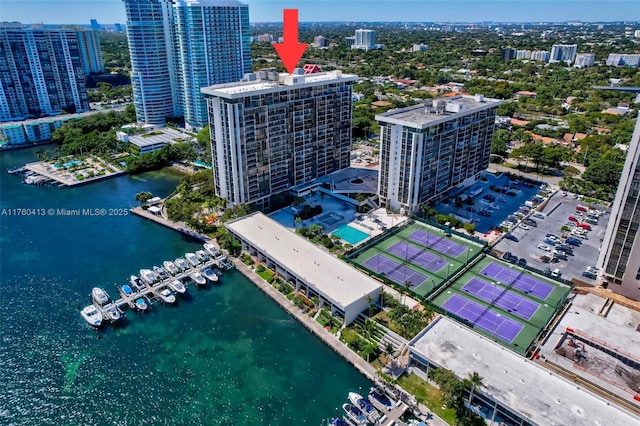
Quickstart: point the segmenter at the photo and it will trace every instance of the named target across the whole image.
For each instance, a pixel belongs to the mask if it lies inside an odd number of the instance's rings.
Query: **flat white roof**
[[[277,263],[281,265],[304,280],[311,286],[343,309],[369,295],[381,290],[381,284],[330,254],[261,213],[259,212],[226,224],[231,231],[241,237],[266,254]]]
[[[481,336],[445,317],[440,317],[429,326],[411,345],[412,351],[440,366],[452,370],[457,377],[466,378],[473,372],[477,372],[483,379],[484,386],[479,391],[539,425],[581,425],[624,426],[638,424],[636,418],[568,381],[554,374],[533,362],[518,355]]]
[[[129,142],[141,148],[153,146],[159,146],[168,143],[176,143],[182,140],[187,141],[192,139],[191,135],[169,128],[157,128],[141,134],[133,135],[129,136]]]

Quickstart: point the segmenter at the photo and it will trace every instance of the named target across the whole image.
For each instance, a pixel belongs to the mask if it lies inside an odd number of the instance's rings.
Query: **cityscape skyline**
[[[633,0],[590,1],[562,0],[557,1],[543,0],[530,0],[518,1],[518,7],[514,8],[513,3],[502,0],[478,1],[467,0],[422,2],[412,1],[377,1],[375,6],[363,7],[363,0],[358,0],[347,3],[334,0],[306,1],[276,0],[270,1],[244,0],[250,9],[250,23],[282,21],[282,8],[299,8],[301,22],[349,22],[353,21],[362,22],[480,22],[484,21],[501,22],[563,22],[574,21],[595,22],[640,21],[640,4]],[[3,21],[19,21],[24,23],[45,22],[51,24],[89,24],[91,19],[97,19],[98,23],[107,25],[126,22],[122,0],[103,0],[99,1],[77,0],[67,0],[53,3],[40,0],[3,0],[0,4],[0,14]],[[340,20],[336,21],[335,9],[341,9]]]

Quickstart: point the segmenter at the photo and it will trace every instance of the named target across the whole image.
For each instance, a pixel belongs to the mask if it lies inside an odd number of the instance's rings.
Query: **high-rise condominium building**
[[[105,71],[103,59],[100,47],[99,32],[94,30],[76,30],[76,34],[78,39],[83,66],[85,75],[88,75],[92,73],[100,73]]]
[[[202,89],[207,99],[212,148],[215,190],[217,195],[233,204],[250,204],[260,206],[268,206],[271,195],[350,166],[352,87],[358,76],[343,74],[339,71],[303,75],[299,68],[292,74],[279,74],[274,70],[270,69],[247,75],[243,81],[209,87]]]
[[[634,300],[640,300],[640,147],[640,120],[638,118],[627,155],[620,182],[612,207],[611,214],[604,237],[598,262],[602,277],[608,284],[608,288],[614,292],[621,294]]]
[[[377,48],[376,43],[376,33],[374,30],[364,29],[359,29],[355,31],[355,43],[351,48],[355,49],[368,50],[372,50]]]
[[[85,82],[85,65],[83,61],[82,47],[78,36],[79,30],[71,29],[46,29],[41,25],[23,30],[21,23],[0,23],[0,121],[12,121],[41,116],[57,115],[63,112],[81,112],[89,110],[89,105]]]
[[[174,8],[176,43],[179,64],[183,82],[180,88],[185,118],[185,123],[188,128],[200,129],[208,123],[206,100],[199,89],[208,86],[241,80],[244,74],[251,71],[251,59],[248,6],[232,0],[174,0]]]
[[[236,81],[242,78],[243,74],[250,71],[250,41],[248,7],[234,0],[124,0],[127,18],[127,28],[132,64],[132,85],[138,121],[156,125],[163,125],[167,117],[184,115],[187,127],[198,129],[207,124],[206,105],[200,89],[209,85]]]
[[[574,66],[577,67],[589,67],[594,65],[595,63],[595,54],[591,53],[580,53],[576,55]]]
[[[313,43],[315,47],[325,47],[326,43],[326,41],[325,37],[319,35],[314,37],[314,43]]]
[[[623,66],[638,67],[640,64],[640,54],[615,54],[611,53],[608,57],[606,61],[606,65],[613,66]]]
[[[549,62],[563,62],[572,63],[575,58],[577,50],[577,44],[569,45],[554,44],[552,47],[549,59]]]
[[[531,54],[531,60],[533,60],[547,62],[549,61],[550,54],[549,51],[532,51]]]
[[[443,196],[452,188],[470,184],[478,179],[480,173],[488,167],[495,122],[496,109],[503,101],[485,98],[481,95],[471,96],[458,95],[448,98],[429,100],[426,104],[390,111],[375,116],[380,125],[380,165],[378,189],[381,204],[391,210],[407,214],[415,212],[420,205]]]

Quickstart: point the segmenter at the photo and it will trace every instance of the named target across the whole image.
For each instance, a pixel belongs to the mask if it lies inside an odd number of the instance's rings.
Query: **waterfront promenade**
[[[200,234],[196,232],[191,230],[185,222],[175,222],[165,218],[162,216],[156,215],[140,207],[130,208],[131,213],[155,222],[162,225],[204,242],[208,242],[212,239],[204,234]]]
[[[27,163],[24,168],[39,175],[65,186],[70,187],[78,186],[127,174],[126,170],[120,170],[113,172],[110,171],[103,175],[96,175],[92,177],[87,177],[82,180],[78,180],[71,172],[64,172],[54,169],[52,165],[43,162]]]

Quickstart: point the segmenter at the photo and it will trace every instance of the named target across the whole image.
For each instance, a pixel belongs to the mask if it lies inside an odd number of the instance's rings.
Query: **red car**
[[[591,229],[592,229],[590,225],[586,223],[578,223],[577,226],[581,228],[586,230],[591,231]]]
[[[568,219],[569,221],[578,223],[579,222],[578,219],[572,216],[569,216]]]
[[[586,207],[578,205],[577,207],[576,205],[576,211],[581,212],[586,212],[589,210]]]

